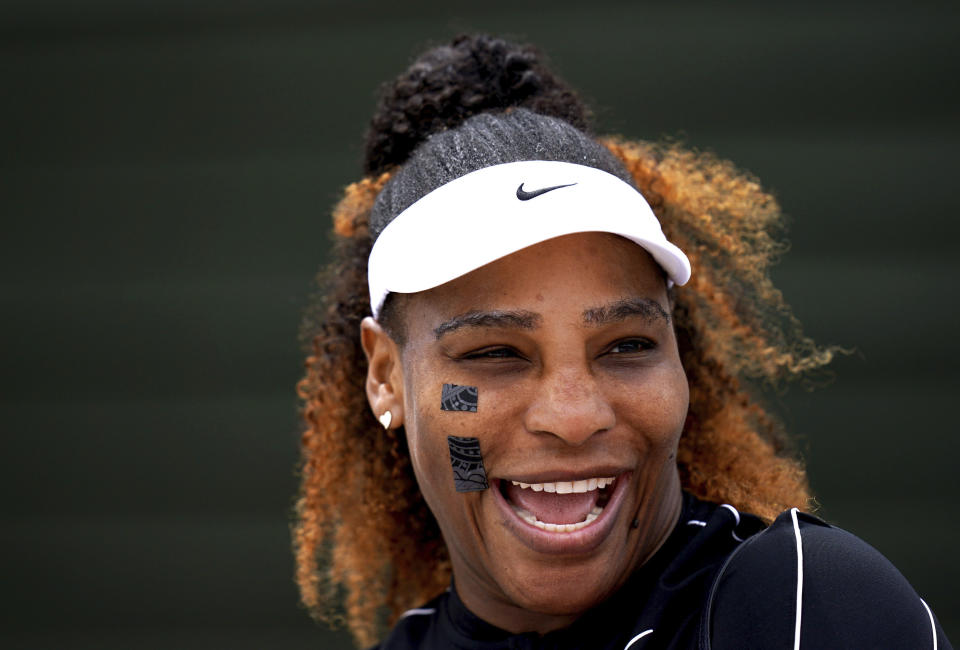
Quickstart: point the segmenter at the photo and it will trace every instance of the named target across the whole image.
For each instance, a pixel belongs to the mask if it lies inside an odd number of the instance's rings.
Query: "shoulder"
[[[714,583],[709,600],[704,630],[709,637],[707,646],[719,650],[726,648],[794,647],[798,634],[805,647],[885,648],[950,648],[930,610],[898,570],[879,552],[854,535],[794,509],[783,513],[768,528],[745,541],[729,558]]]

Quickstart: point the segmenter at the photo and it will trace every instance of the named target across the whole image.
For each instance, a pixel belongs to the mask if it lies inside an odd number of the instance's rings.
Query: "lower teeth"
[[[521,508],[512,505],[515,512],[526,522],[538,528],[551,532],[572,532],[583,528],[595,521],[603,510],[602,507],[596,506],[591,510],[583,521],[576,523],[560,524],[541,522],[531,513]]]

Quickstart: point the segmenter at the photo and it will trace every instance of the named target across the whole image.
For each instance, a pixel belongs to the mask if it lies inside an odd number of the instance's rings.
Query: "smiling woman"
[[[649,301],[666,311],[668,299],[662,272],[652,258],[623,237],[589,231],[556,238],[523,249],[430,290],[404,297],[405,344],[399,349],[372,318],[363,321],[363,343],[371,363],[367,391],[375,412],[389,410],[404,423],[412,466],[425,501],[436,516],[452,562],[458,592],[469,610],[507,630],[547,632],[562,627],[615,591],[632,571],[659,547],[675,524],[681,507],[681,491],[674,458],[688,408],[687,385],[670,321],[621,306]],[[492,490],[467,497],[452,490],[445,450],[447,435],[477,437]],[[485,403],[471,418],[439,411],[435,401],[444,380],[479,386]],[[464,312],[492,316],[436,335],[435,325]],[[614,484],[601,490],[608,476]]]
[[[752,179],[721,160],[679,148],[590,137],[587,110],[530,49],[487,37],[462,37],[424,54],[385,91],[369,132],[365,179],[349,187],[335,212],[336,260],[323,278],[324,292],[307,321],[311,350],[299,389],[304,405],[302,487],[294,539],[302,598],[316,616],[331,621],[343,615],[359,643],[389,648],[744,648],[803,647],[949,647],[932,613],[895,569],[865,543],[800,511],[810,504],[805,475],[776,421],[743,382],[792,378],[830,362],[832,353],[807,339],[768,277],[768,267],[781,248],[773,237],[782,220],[777,205]]]

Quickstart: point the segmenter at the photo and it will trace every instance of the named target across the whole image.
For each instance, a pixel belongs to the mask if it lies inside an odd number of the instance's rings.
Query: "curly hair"
[[[417,104],[410,77],[443,95],[438,84],[421,58],[388,92],[403,96],[407,122],[396,134],[376,125],[396,97],[383,99],[372,129],[387,132],[368,153],[368,178],[349,186],[333,213],[336,238],[333,261],[320,279],[322,290],[307,314],[304,331],[310,347],[298,393],[303,402],[301,488],[293,531],[297,579],[303,602],[315,617],[330,622],[345,621],[358,643],[368,645],[406,609],[430,599],[450,584],[451,566],[439,528],[418,489],[402,432],[381,429],[367,405],[364,384],[367,368],[358,333],[360,321],[369,313],[365,265],[371,248],[370,217],[373,204],[399,165],[425,136],[399,136],[408,132],[431,133],[437,119],[445,130],[468,118],[467,111],[425,109],[428,127],[410,125]],[[758,399],[752,385],[800,376],[829,362],[835,352],[808,339],[769,276],[770,267],[784,249],[778,238],[784,220],[778,204],[756,179],[713,155],[691,151],[675,144],[635,142],[610,138],[598,140],[625,168],[656,214],[668,238],[686,252],[695,271],[689,284],[673,289],[675,326],[681,358],[690,386],[690,404],[679,445],[677,464],[684,489],[705,500],[730,504],[770,521],[785,508],[808,506],[810,498],[804,467],[793,457],[779,421]],[[461,37],[439,55],[432,50],[428,57],[487,58],[487,67],[475,61],[472,70],[494,75],[491,58],[511,75],[545,89],[553,97],[538,108],[557,117],[552,101],[585,116],[572,102],[573,94],[539,66],[530,47],[519,48],[530,75],[517,71],[511,45],[485,37]],[[471,106],[505,105],[501,99],[471,101]],[[536,112],[531,95],[515,91]],[[521,82],[505,87],[526,88]],[[476,81],[477,89],[491,81]]]
[[[471,116],[508,107],[523,107],[539,114],[558,118],[582,131],[588,130],[591,114],[578,95],[544,65],[542,55],[531,45],[519,45],[484,35],[460,35],[450,43],[427,51],[412,64],[405,73],[381,88],[381,97],[367,131],[364,172],[368,176],[377,175],[406,160],[428,135],[459,125]]]

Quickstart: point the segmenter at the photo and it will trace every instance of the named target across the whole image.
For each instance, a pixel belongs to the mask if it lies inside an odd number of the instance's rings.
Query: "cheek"
[[[418,486],[429,508],[446,536],[458,526],[454,523],[458,518],[455,512],[456,506],[451,467],[445,439],[442,446],[435,440],[435,436],[429,436],[421,427],[414,431],[408,431],[407,435],[411,459]]]
[[[405,405],[408,415],[406,431],[411,460],[421,491],[437,518],[441,520],[441,513],[450,510],[443,504],[464,496],[456,491],[448,436],[472,438],[481,438],[481,454],[484,449],[484,436],[478,433],[482,428],[482,416],[468,410],[473,399],[469,393],[451,396],[450,391],[445,391],[442,383],[415,393],[406,393],[414,396],[410,403]]]
[[[445,478],[449,471],[449,455],[446,450],[445,436],[441,436],[422,418],[416,418],[415,422],[407,427],[407,437],[410,455],[416,477],[423,493],[429,502],[436,497],[441,486],[441,478]]]
[[[621,412],[627,413],[637,430],[642,431],[651,447],[672,450],[677,446],[685,423],[689,404],[689,389],[685,374],[679,367],[667,369],[656,377],[644,382],[641,386],[628,389],[628,398],[624,400]]]

